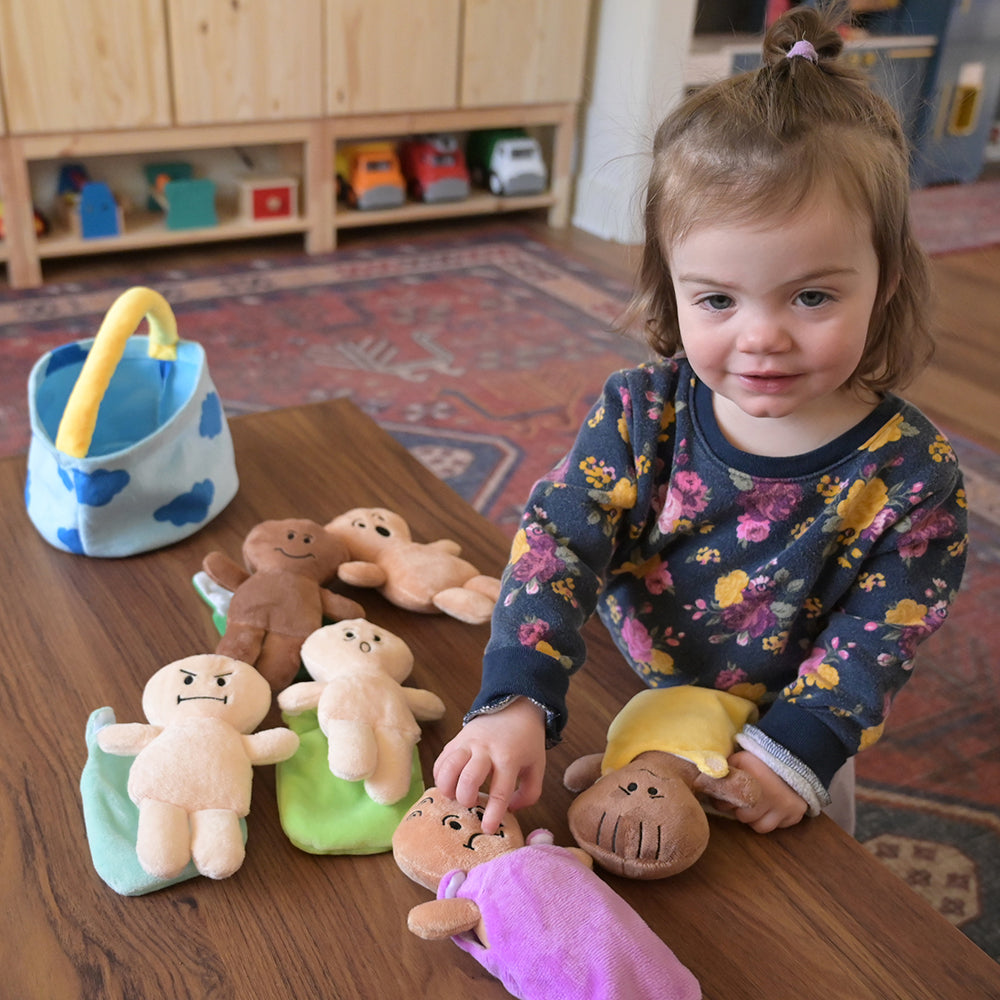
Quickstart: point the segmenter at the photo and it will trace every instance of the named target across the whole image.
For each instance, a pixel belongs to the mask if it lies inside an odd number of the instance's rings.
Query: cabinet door
[[[465,0],[463,52],[461,83],[461,105],[467,107],[528,103],[571,102],[578,100],[581,93],[590,4],[585,0]]]
[[[3,0],[0,4],[0,70],[10,132],[81,131],[170,125],[170,114],[165,27],[161,0]]]
[[[456,107],[457,91],[460,0],[327,0],[327,109],[330,114],[388,112],[447,109]]]
[[[186,125],[317,117],[322,114],[322,0],[168,0],[172,76],[177,124]]]

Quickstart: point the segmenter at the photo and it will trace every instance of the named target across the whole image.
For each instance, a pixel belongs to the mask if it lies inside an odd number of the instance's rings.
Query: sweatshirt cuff
[[[808,816],[815,816],[832,801],[827,789],[812,770],[800,760],[753,725],[747,725],[735,736],[739,746],[763,762],[807,802]]]

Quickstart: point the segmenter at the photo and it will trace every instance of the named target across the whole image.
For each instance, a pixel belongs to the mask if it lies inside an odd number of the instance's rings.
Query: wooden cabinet
[[[194,125],[248,121],[285,120],[320,116],[323,111],[322,78],[322,0],[296,0],[292,3],[275,0],[167,0],[171,64],[176,125]]]
[[[589,5],[581,0],[465,0],[460,103],[465,108],[510,104],[577,101],[580,95],[589,19]]]
[[[331,115],[453,108],[456,104],[461,0],[379,0],[326,0],[327,110]]]
[[[171,124],[164,14],[160,0],[5,0],[0,5],[0,71],[9,130],[18,134],[112,128],[145,128]]]
[[[588,27],[590,0],[231,0],[0,0],[0,78],[8,128],[0,137],[0,196],[4,204],[4,235],[0,253],[15,288],[41,284],[41,262],[52,257],[300,232],[310,253],[333,249],[340,229],[433,218],[545,208],[553,226],[568,222],[571,162]],[[543,193],[514,198],[477,192],[465,201],[439,204],[414,203],[383,211],[352,211],[335,203],[334,163],[337,145],[351,141],[516,126],[528,128],[539,138],[548,163],[549,185]],[[116,236],[84,238],[55,219],[51,234],[36,235],[31,204],[46,212],[58,199],[56,178],[65,163],[83,164],[92,180],[106,181],[118,199],[125,225]],[[162,213],[149,212],[149,165],[178,160],[216,181],[217,225],[188,229],[169,228]],[[276,220],[249,219],[238,210],[241,172],[269,167],[298,181],[299,210]]]

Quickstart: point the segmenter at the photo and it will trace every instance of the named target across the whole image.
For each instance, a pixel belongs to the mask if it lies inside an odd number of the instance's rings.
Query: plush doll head
[[[414,665],[414,657],[409,647],[399,636],[364,619],[347,619],[338,623],[324,627],[311,634],[303,645],[301,653],[304,664],[313,680],[328,682],[339,676],[386,676],[400,685],[410,674]]]
[[[750,774],[728,766],[727,757],[733,752],[735,734],[743,724],[758,717],[754,703],[724,692],[686,686],[647,690],[634,697],[611,723],[606,751],[578,759],[565,770],[564,785],[579,794],[566,814],[574,839],[600,866],[615,874],[636,879],[655,879],[677,874],[696,862],[709,843],[709,826],[700,797],[746,806],[755,802],[759,789]]]
[[[514,815],[507,811],[496,834],[483,834],[481,823],[487,796],[480,794],[480,804],[467,808],[442,795],[436,787],[431,787],[415,804],[396,829],[392,841],[393,855],[398,866],[410,879],[435,892],[444,875],[456,869],[466,870],[524,845],[525,838]]]
[[[346,545],[323,529],[322,525],[309,519],[289,518],[259,522],[246,536],[242,548],[244,562],[249,572],[268,571],[290,572],[323,583],[335,578],[339,566],[349,557]]]
[[[500,579],[483,575],[470,563],[461,557],[458,543],[446,538],[427,543],[414,542],[407,522],[400,514],[384,508],[354,508],[335,518],[326,525],[327,533],[344,543],[349,551],[349,561],[342,564],[337,574],[343,582],[356,586],[377,588],[388,601],[407,610],[424,613],[444,613],[467,623],[480,624],[489,620],[499,592]]]

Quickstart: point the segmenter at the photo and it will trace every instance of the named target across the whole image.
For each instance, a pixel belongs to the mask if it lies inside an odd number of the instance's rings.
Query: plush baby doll
[[[218,880],[232,875],[243,863],[245,851],[239,819],[249,813],[253,766],[285,760],[295,752],[299,738],[288,729],[279,728],[253,733],[270,708],[271,692],[266,680],[249,664],[214,653],[184,658],[161,668],[147,681],[141,702],[148,723],[112,724],[100,729],[96,739],[105,753],[135,757],[129,772],[127,793],[139,810],[136,852],[143,870],[158,878],[169,879],[178,875],[191,860],[199,873]]]
[[[470,563],[459,557],[460,547],[454,540],[443,539],[428,543],[413,542],[409,525],[401,515],[383,508],[364,509],[356,508],[341,514],[326,525],[327,532],[347,546],[350,555],[337,571],[341,580],[353,586],[377,588],[388,601],[407,610],[425,613],[442,612],[466,623],[481,624],[489,621],[500,590],[500,579],[483,575]]]
[[[578,1000],[582,997],[617,997],[640,1000],[699,1000],[701,991],[697,980],[632,908],[592,871],[576,850],[555,846],[546,830],[524,837],[514,816],[508,812],[495,836],[481,832],[482,805],[468,809],[431,788],[413,807],[393,835],[393,853],[398,866],[410,878],[437,893],[437,899],[412,908],[407,926],[426,940],[450,937],[521,1000]]]
[[[736,748],[735,735],[744,724],[755,721],[758,713],[754,703],[726,692],[689,686],[645,690],[634,696],[613,720],[608,731],[606,751],[575,760],[564,773],[564,783],[569,790],[581,792],[568,809],[568,821],[575,840],[602,867],[615,874],[638,879],[655,879],[675,874],[695,863],[709,842],[709,824],[699,797],[745,806],[753,805],[760,791],[750,774],[728,766],[727,758]]]
[[[328,741],[329,771],[346,781],[364,781],[366,792],[375,803],[392,804],[403,798],[410,789],[413,751],[422,733],[418,722],[442,718],[445,708],[443,701],[430,691],[401,686],[415,664],[412,653],[402,638],[361,618],[338,622],[315,631],[303,642],[301,658],[313,680],[294,684],[278,695],[278,704],[285,714],[296,715],[308,709],[317,708],[319,724]]]
[[[357,603],[322,586],[336,577],[338,568],[347,557],[347,547],[313,521],[305,518],[262,521],[247,534],[242,548],[246,570],[220,552],[210,552],[203,561],[203,570],[214,583],[232,592],[227,611],[225,632],[215,651],[252,664],[265,677],[274,691],[282,690],[293,681],[300,668],[300,648],[305,638],[323,624],[324,617],[334,620],[364,616],[364,609]]]

